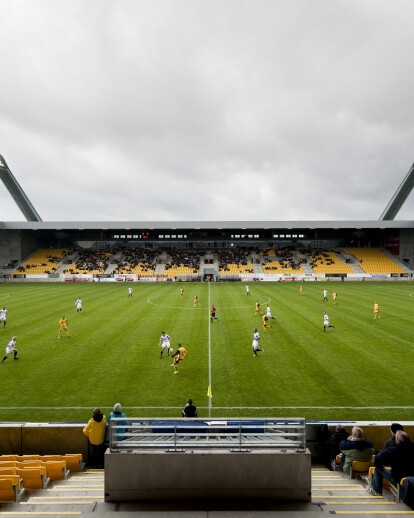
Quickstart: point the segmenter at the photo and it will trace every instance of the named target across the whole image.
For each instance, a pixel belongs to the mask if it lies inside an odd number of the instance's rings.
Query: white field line
[[[215,410],[221,409],[224,410],[238,410],[291,409],[311,409],[334,410],[338,409],[363,410],[368,410],[373,409],[377,410],[386,409],[397,409],[410,410],[414,409],[414,406],[400,406],[395,405],[391,406],[361,406],[357,407],[353,406],[230,406],[232,407],[219,406],[215,407]],[[78,410],[89,410],[93,407],[92,403],[90,406],[57,406],[53,407],[35,406],[26,407],[20,406],[0,407],[0,410]],[[161,409],[182,409],[182,406],[178,407],[170,406],[131,406],[125,405],[126,409],[144,410],[147,409],[154,410]],[[101,405],[101,408],[112,408],[113,404],[109,405]],[[200,407],[197,407],[205,409],[209,407]]]

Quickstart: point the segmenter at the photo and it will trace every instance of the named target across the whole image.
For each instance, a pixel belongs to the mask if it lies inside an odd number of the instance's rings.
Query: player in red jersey
[[[212,304],[211,311],[211,321],[213,324],[214,320],[218,320],[219,322],[219,319],[215,316],[216,310],[215,306],[213,305]]]

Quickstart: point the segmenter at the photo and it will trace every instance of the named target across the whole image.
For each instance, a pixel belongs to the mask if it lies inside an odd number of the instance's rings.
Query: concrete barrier
[[[105,454],[105,502],[152,500],[170,500],[202,498],[295,500],[307,502],[311,500],[311,456],[309,451],[300,452],[277,450],[254,450],[249,452],[237,453],[224,450],[189,450],[181,452],[173,452],[154,450],[136,450],[111,453],[108,448]]]

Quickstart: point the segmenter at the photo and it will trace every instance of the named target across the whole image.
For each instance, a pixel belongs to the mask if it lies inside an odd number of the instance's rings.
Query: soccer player
[[[264,350],[259,348],[260,335],[258,332],[257,328],[254,328],[253,331],[253,340],[252,344],[253,356],[256,357],[258,351],[264,352]]]
[[[266,309],[266,315],[268,319],[272,319],[276,321],[276,318],[272,316],[271,311],[269,304],[267,304]]]
[[[255,307],[255,315],[256,317],[259,313],[260,315],[260,304],[258,300],[256,300]]]
[[[76,306],[77,314],[81,314],[80,313],[82,310],[82,300],[80,296],[75,303],[74,305]]]
[[[264,313],[262,313],[262,319],[264,332],[267,332],[267,328],[271,328],[273,327],[268,324],[268,318],[266,314]]]
[[[300,295],[303,295],[303,285],[300,285]]]
[[[334,304],[337,304],[337,292],[335,291],[333,291],[332,296]]]
[[[3,306],[3,307],[0,311],[0,322],[3,322],[3,327],[6,327],[7,314],[8,312],[5,306]]]
[[[324,289],[323,292],[323,301],[327,301],[328,299],[327,297],[328,293],[327,289]]]
[[[159,344],[161,347],[160,359],[162,359],[163,353],[166,348],[167,350],[167,356],[169,356],[170,342],[170,336],[165,333],[165,331],[163,331],[161,335]]]
[[[213,324],[214,320],[218,320],[219,322],[219,319],[215,316],[216,310],[215,306],[213,305],[212,304],[211,311],[211,321]]]
[[[174,374],[178,374],[178,370],[177,366],[180,361],[183,361],[187,354],[187,351],[179,342],[177,350],[172,356],[174,357],[174,361],[172,365],[170,365],[174,367]]]
[[[250,290],[249,285],[246,285],[246,295],[249,296],[250,296]]]
[[[8,344],[5,350],[5,357],[2,359],[1,364],[3,364],[10,354],[10,353],[14,352],[14,360],[19,360],[18,356],[17,358],[18,351],[16,347],[17,336],[14,336],[10,342]]]
[[[128,297],[132,297],[132,291],[133,293],[132,287],[128,287]]]
[[[196,305],[200,305],[198,299],[198,295],[196,294],[194,294],[194,308]]]
[[[380,318],[379,313],[379,306],[378,301],[375,301],[374,306],[374,319]]]
[[[335,326],[331,325],[330,324],[329,317],[326,312],[324,312],[324,316],[323,331],[325,332],[327,327],[330,327],[335,328]]]
[[[60,326],[58,334],[58,338],[60,338],[60,335],[62,331],[65,331],[68,338],[70,338],[70,337],[67,326],[68,323],[66,317],[63,315],[59,322],[59,326]]]
[[[184,288],[180,288],[180,296],[182,299],[184,292]]]

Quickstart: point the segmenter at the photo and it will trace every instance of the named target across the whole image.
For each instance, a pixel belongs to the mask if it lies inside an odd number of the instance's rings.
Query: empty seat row
[[[66,479],[71,471],[77,472],[82,471],[84,467],[83,458],[81,454],[54,455],[12,455],[0,455],[0,501],[19,501],[26,489],[45,489],[51,480],[59,480]]]

